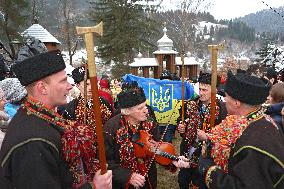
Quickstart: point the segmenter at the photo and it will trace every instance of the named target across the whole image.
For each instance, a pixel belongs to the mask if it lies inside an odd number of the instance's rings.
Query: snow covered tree
[[[257,50],[255,54],[259,56],[258,57],[256,60],[258,63],[262,63],[266,65],[268,62],[272,60],[272,56],[268,56],[272,51],[274,49],[274,45],[270,36],[264,33],[263,33],[261,37],[261,45],[259,49]]]

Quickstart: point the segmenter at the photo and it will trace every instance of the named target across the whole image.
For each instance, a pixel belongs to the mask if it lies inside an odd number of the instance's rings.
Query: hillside
[[[180,10],[172,10],[164,12],[157,11],[146,16],[155,21],[155,29],[147,31],[152,34],[144,37],[148,44],[143,46],[139,45],[142,40],[133,42],[132,47],[132,54],[130,58],[140,52],[151,56],[151,52],[157,49],[157,42],[163,35],[164,22],[168,30],[167,34],[173,41],[175,50],[179,52],[186,48],[195,56],[202,59],[208,57],[208,45],[213,43],[217,44],[225,41],[226,51],[221,55],[225,57],[234,55],[252,57],[261,44],[266,35],[261,32],[281,32],[282,36],[278,34],[271,36],[271,43],[279,45],[284,43],[284,19],[270,10],[265,10],[236,19],[232,20],[217,20],[208,12],[200,12],[196,13],[188,12],[184,12]],[[39,23],[57,38],[62,44],[62,49],[66,50],[74,45],[75,41],[79,41],[78,49],[84,47],[83,40],[79,39],[75,31],[75,26],[86,26],[95,25],[96,21],[91,20],[93,17],[89,13],[95,8],[90,6],[90,1],[93,2],[97,0],[83,0],[79,1],[73,0],[64,0],[60,1],[52,0],[38,0],[37,6]],[[69,2],[71,7],[68,6],[70,13],[68,22],[64,18],[63,2]],[[123,36],[124,33],[121,33],[122,37],[117,38],[116,35],[112,35],[112,40],[125,40],[129,42],[130,36]],[[16,29],[21,32],[32,24],[30,18],[25,25]],[[68,38],[66,25],[69,24],[70,38],[71,46],[68,46]],[[284,15],[284,6],[276,10]],[[7,44],[7,40],[0,35],[0,40]],[[144,28],[139,30],[140,35]],[[115,15],[123,11],[119,10]],[[136,28],[129,27],[131,30]],[[262,34],[257,35],[258,32]]]
[[[41,0],[38,2],[39,18],[39,23],[43,26],[49,31],[53,33],[57,33],[61,31],[58,29],[62,26],[63,20],[63,7],[62,2],[58,3],[58,0]],[[74,23],[80,23],[80,25],[84,25],[87,22],[89,22],[88,18],[89,8],[90,6],[89,1],[91,0],[80,0],[82,1],[71,0],[67,5],[68,9],[70,10],[70,14],[71,22]],[[52,15],[51,17],[46,15]]]
[[[251,27],[255,28],[256,32],[260,32],[258,33],[265,32],[280,33],[284,34],[284,6],[276,9],[275,10],[281,15],[279,15],[270,9],[266,9],[258,12],[249,14],[243,17],[237,19],[246,23]]]

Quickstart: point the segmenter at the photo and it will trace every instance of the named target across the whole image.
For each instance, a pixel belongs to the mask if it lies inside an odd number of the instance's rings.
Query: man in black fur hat
[[[160,80],[164,80],[168,79],[169,80],[173,80],[173,79],[172,75],[170,71],[165,69],[165,71],[164,69],[160,76]]]
[[[225,88],[226,96],[226,106],[229,114],[224,121],[213,129],[207,134],[201,131],[198,132],[198,138],[207,142],[207,152],[202,155],[207,158],[202,158],[199,163],[200,170],[205,176],[205,180],[207,187],[211,189],[230,188],[235,188],[250,189],[254,188],[261,189],[284,189],[284,139],[279,129],[272,119],[264,114],[261,104],[264,103],[269,93],[270,85],[267,81],[265,82],[257,77],[242,73],[234,75],[229,71]]]
[[[277,77],[278,77],[278,73],[276,72],[274,68],[270,67],[269,66],[266,70],[266,75],[265,73],[264,78],[268,80],[272,85],[276,84],[278,82]]]
[[[201,153],[201,149],[202,143],[197,141],[197,128],[206,131],[210,131],[210,118],[211,90],[211,74],[205,73],[201,73],[201,74],[198,80],[199,84],[199,97],[186,103],[185,106],[185,120],[184,124],[180,123],[178,126],[178,130],[182,137],[182,140],[180,146],[180,154],[188,157],[195,163],[189,168],[181,169],[179,173],[178,178],[179,185],[181,189],[188,189],[190,185],[193,186],[203,188],[205,187],[198,170],[197,165],[199,157]],[[225,103],[216,98],[217,103],[216,108],[215,125],[219,124],[226,116],[227,114]]]
[[[152,135],[155,141],[159,140],[158,128],[157,128],[155,120],[149,116],[146,104],[146,98],[143,89],[138,86],[137,83],[127,83],[123,85],[122,92],[118,94],[118,101],[121,109],[121,113],[112,118],[104,125],[107,160],[109,168],[113,171],[113,188],[117,189],[134,188],[152,189],[157,187],[157,171],[155,163],[151,162],[151,156],[141,157],[136,157],[134,150],[135,143],[140,136],[140,131],[145,131]],[[170,170],[174,170],[178,167],[184,167],[188,165],[188,162],[184,162],[185,158],[181,156],[179,161],[173,161],[174,166],[172,165],[168,167]],[[144,174],[148,167],[150,169],[145,177]]]
[[[83,124],[85,120],[84,119],[85,115],[86,117],[86,124],[93,127],[95,130],[95,115],[93,112],[93,104],[91,87],[91,83],[89,77],[89,75],[86,75],[86,80],[84,79],[86,74],[85,67],[77,67],[79,68],[75,68],[72,72],[72,77],[76,86],[79,90],[80,91],[80,95],[76,98],[71,101],[66,105],[59,107],[58,111],[64,117],[68,119],[75,120]],[[99,97],[100,102],[101,104],[100,106],[102,121],[103,124],[109,119],[111,118],[113,111],[112,113],[112,108],[108,102],[102,97]],[[86,94],[84,94],[84,87],[86,81]],[[85,102],[85,98],[86,96],[86,100]]]
[[[16,64],[14,68],[15,73],[22,85],[27,88],[28,96],[22,108],[20,108],[10,123],[0,153],[0,182],[1,188],[10,189],[14,188],[23,189],[65,189],[78,188],[85,189],[100,188],[111,188],[111,181],[112,173],[109,171],[103,175],[93,172],[96,163],[92,150],[84,150],[94,147],[92,142],[93,136],[92,130],[87,128],[83,125],[78,125],[75,123],[64,119],[55,112],[55,108],[66,103],[66,97],[72,86],[68,83],[65,71],[65,64],[61,54],[57,51],[53,51],[37,55],[26,59]]]

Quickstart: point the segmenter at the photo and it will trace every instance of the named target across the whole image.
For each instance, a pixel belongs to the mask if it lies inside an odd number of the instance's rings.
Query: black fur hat
[[[23,61],[17,63],[13,66],[13,70],[20,82],[23,86],[26,86],[33,83],[34,82],[53,74],[58,72],[64,70],[66,66],[61,54],[60,51],[56,50],[57,51],[53,51],[40,54],[31,57],[23,60]]]
[[[129,83],[124,83],[122,86],[122,90],[117,96],[120,107],[121,108],[129,108],[140,104],[146,101],[146,97],[143,88],[139,87],[137,82],[133,82]]]
[[[83,66],[81,67],[75,68],[72,72],[72,77],[75,83],[77,84],[84,80],[85,71],[85,67]],[[87,74],[87,78],[89,79],[89,74]]]
[[[228,72],[226,85],[225,86],[225,91],[229,96],[242,102],[251,105],[259,105],[265,102],[266,99],[269,94],[269,93],[271,86],[269,82],[265,82],[259,78],[245,73],[238,73],[235,75],[229,70]]]
[[[211,85],[211,74],[209,73],[200,73],[198,80],[199,84],[200,83]],[[220,82],[220,78],[221,77],[217,76],[217,86],[218,86]]]
[[[166,79],[173,80],[173,78],[171,72],[169,70],[165,70],[161,73],[160,80]]]
[[[237,74],[244,73],[246,73],[246,70],[241,69],[237,69]]]
[[[211,74],[207,73],[201,73],[198,79],[199,84],[200,83],[207,84],[211,85]]]
[[[176,74],[178,73],[173,73],[172,76],[172,80],[176,81],[180,81],[180,77]]]
[[[268,79],[269,79],[275,78],[276,80],[278,73],[275,71],[276,70],[271,67],[268,67],[266,70],[266,75]]]

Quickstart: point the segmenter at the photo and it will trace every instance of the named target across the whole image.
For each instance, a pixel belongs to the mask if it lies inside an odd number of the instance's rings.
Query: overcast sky
[[[226,19],[238,17],[247,15],[247,14],[256,12],[265,9],[269,8],[264,3],[263,5],[262,0],[215,0],[214,4],[211,8],[211,14],[212,14],[218,19],[226,18]],[[279,6],[284,6],[284,0],[263,0],[265,3],[274,8],[281,7]]]
[[[216,19],[229,19],[247,15],[247,14],[256,12],[264,9],[268,9],[269,7],[262,3],[262,0],[215,0],[211,0],[211,1],[213,5],[207,11],[211,13]],[[274,8],[281,7],[279,6],[284,6],[284,0],[263,0],[266,3],[270,6]],[[168,7],[172,7],[175,2],[179,1],[181,0],[164,0],[163,3]]]

